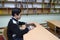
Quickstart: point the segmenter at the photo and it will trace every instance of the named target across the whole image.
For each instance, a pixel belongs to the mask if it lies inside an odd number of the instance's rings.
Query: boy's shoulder
[[[10,19],[9,23],[13,24],[17,24],[17,23],[14,19]]]

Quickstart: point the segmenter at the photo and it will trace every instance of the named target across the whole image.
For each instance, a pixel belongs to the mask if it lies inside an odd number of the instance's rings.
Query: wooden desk
[[[26,34],[24,36],[24,40],[59,40],[59,39],[47,30],[43,27],[41,25],[37,25],[39,26],[34,29],[30,31]]]
[[[47,21],[48,26],[53,30],[55,30],[56,33],[57,28],[60,28],[60,21],[56,20],[49,20],[51,21]]]

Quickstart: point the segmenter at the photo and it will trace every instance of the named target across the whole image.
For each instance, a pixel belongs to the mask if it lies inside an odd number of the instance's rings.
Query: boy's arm
[[[22,36],[23,35],[29,31],[28,28],[25,28],[23,31],[19,29],[18,25],[14,24],[12,25],[11,26],[11,31],[18,35],[18,36]]]
[[[20,22],[19,20],[19,25],[25,25],[27,23],[24,22]]]

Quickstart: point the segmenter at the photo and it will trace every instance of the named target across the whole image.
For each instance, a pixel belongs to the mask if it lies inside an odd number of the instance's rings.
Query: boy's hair
[[[21,10],[20,8],[15,8],[13,9],[12,10],[12,16],[15,16],[15,14],[18,15],[20,14]]]

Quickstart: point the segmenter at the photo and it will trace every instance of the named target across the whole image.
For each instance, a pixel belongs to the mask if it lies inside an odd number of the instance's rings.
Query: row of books
[[[36,8],[42,8],[42,4],[22,4],[23,6],[23,8],[33,8],[31,7]],[[5,5],[4,3],[4,8],[8,8],[6,7],[10,8],[14,8],[15,6],[16,5],[11,3],[11,4],[6,3]],[[20,8],[21,6],[21,4],[17,4],[17,7]],[[0,9],[2,6],[2,4],[0,4]]]
[[[60,3],[60,0],[52,0],[52,3]]]
[[[55,11],[55,9],[51,9],[50,12],[53,13],[60,13],[60,10],[56,9]]]
[[[45,5],[41,4],[22,4],[23,6],[23,8],[43,8],[41,7],[47,8],[51,8],[49,7],[54,8],[55,7],[56,8],[60,8],[60,5],[55,5],[51,6],[50,4],[43,4]],[[15,6],[15,4],[11,3],[5,3],[4,6],[4,8],[14,8]],[[17,7],[20,8],[21,6],[20,2],[19,4],[18,2]],[[1,9],[3,7],[1,3],[0,6]],[[43,6],[42,7],[42,5],[43,5]]]
[[[16,1],[27,2],[43,2],[43,1],[43,0],[0,0],[1,1]],[[44,0],[45,3],[46,2],[49,3],[51,1],[49,0]]]
[[[1,1],[15,1],[20,2],[18,1],[23,2],[38,2],[42,3],[44,1],[46,3],[50,3],[50,1],[53,3],[60,3],[60,0],[0,0]]]

